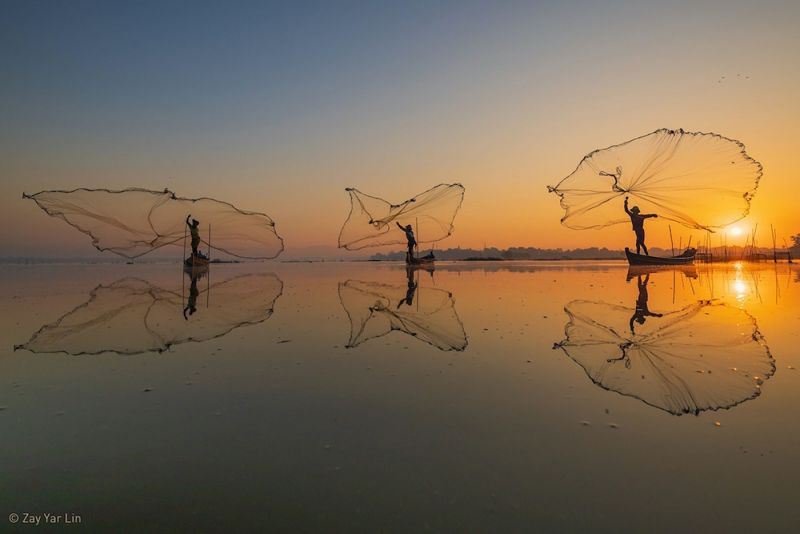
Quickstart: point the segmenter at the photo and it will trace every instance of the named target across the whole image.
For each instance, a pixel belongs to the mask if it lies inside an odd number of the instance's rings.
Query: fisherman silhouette
[[[199,233],[199,221],[193,218],[191,224],[189,221],[192,215],[188,214],[186,220],[186,224],[189,228],[191,239],[192,257],[202,257],[198,250],[198,246],[201,240]]]
[[[406,259],[407,263],[411,263],[414,257],[414,249],[417,244],[411,224],[406,225],[405,227],[401,225],[397,221],[397,226],[403,231],[405,232],[408,247]]]
[[[648,306],[648,294],[647,285],[649,281],[649,274],[646,274],[643,281],[641,274],[637,276],[638,297],[636,301],[635,310],[629,322],[630,329],[632,334],[635,334],[634,327],[634,322],[638,323],[643,325],[647,317],[662,317],[663,314],[651,312]]]
[[[625,212],[629,215],[632,224],[632,228],[636,235],[636,251],[639,255],[642,248],[645,254],[649,256],[648,250],[645,244],[645,238],[644,223],[645,219],[658,217],[658,214],[640,214],[640,209],[637,205],[629,209],[628,206],[629,197],[625,196],[624,205]]]
[[[191,277],[191,283],[189,291],[189,296],[187,302],[187,306],[183,310],[183,315],[185,320],[188,320],[187,311],[189,315],[193,315],[197,310],[196,305],[197,299],[199,295],[199,291],[197,285],[197,280],[202,276],[198,273],[193,273],[189,276]]]

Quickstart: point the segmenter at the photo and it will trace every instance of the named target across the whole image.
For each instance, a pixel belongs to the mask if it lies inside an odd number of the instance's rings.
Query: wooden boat
[[[407,258],[406,263],[407,267],[415,267],[419,266],[422,267],[426,267],[433,266],[435,261],[434,254],[431,252],[425,256],[419,257],[415,257]]]
[[[207,268],[209,264],[209,259],[206,257],[194,255],[191,255],[184,260],[184,267],[188,269]]]
[[[693,264],[697,250],[691,247],[678,256],[666,257],[661,257],[644,255],[633,253],[626,246],[625,251],[627,259],[630,265],[688,265]]]

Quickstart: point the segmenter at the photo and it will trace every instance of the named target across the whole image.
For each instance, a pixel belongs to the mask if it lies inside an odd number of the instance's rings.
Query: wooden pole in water
[[[711,248],[711,234],[710,230],[707,230],[707,249],[709,256],[709,257],[713,262],[713,254]]]
[[[417,312],[419,312],[420,302],[421,293],[419,285],[420,279],[420,271],[419,269],[415,269],[416,273],[416,286],[415,290],[416,296],[416,306]]]
[[[772,238],[773,248],[773,262],[777,264],[777,260],[776,239],[776,232],[772,224],[770,226]]]
[[[672,301],[673,305],[675,303],[676,287],[676,270],[673,270],[672,291]]]
[[[416,236],[416,240],[415,238],[416,243],[415,248],[416,248],[416,252],[417,260],[419,257],[419,243],[420,241],[418,223],[418,217],[415,217],[415,223],[416,229],[415,227]]]
[[[185,273],[185,252],[186,242],[185,244],[186,238],[186,231],[185,229],[184,239],[184,243],[183,247],[184,251],[184,255],[181,261],[182,266],[181,273],[181,286],[182,284],[181,291],[182,289],[181,296],[181,308],[184,304],[185,286],[185,282],[183,276],[184,271]]]
[[[211,270],[209,265],[207,270],[207,308],[209,307],[210,301],[210,272]],[[208,246],[209,246],[208,257],[209,264],[211,259],[211,227],[209,222],[209,236],[208,241],[209,239]]]
[[[723,233],[723,244],[724,260],[726,263],[728,259],[727,238],[727,232]]]
[[[669,232],[671,245],[672,255],[674,258],[675,254],[674,245],[673,236],[671,228],[671,225],[669,225]]]

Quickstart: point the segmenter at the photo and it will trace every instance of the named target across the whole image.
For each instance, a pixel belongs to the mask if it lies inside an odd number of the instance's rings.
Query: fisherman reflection
[[[187,303],[183,310],[183,318],[188,321],[189,316],[193,315],[197,310],[196,303],[200,292],[197,286],[198,279],[202,278],[203,271],[194,271],[186,273],[191,277],[191,281]]]
[[[417,287],[414,277],[414,270],[408,267],[406,268],[407,278],[407,290],[405,298],[400,300],[398,303],[397,308],[398,310],[404,304],[410,306],[412,305]]]
[[[648,294],[647,285],[649,281],[650,274],[648,273],[643,278],[641,274],[637,275],[638,298],[637,298],[634,312],[630,319],[629,325],[631,333],[635,335],[634,326],[634,322],[643,325],[645,322],[647,317],[662,317],[663,314],[651,312],[648,306]]]

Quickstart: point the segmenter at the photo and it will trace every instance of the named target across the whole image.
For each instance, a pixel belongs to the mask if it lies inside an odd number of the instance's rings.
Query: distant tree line
[[[435,256],[441,260],[466,260],[477,259],[512,260],[548,260],[579,259],[620,259],[625,257],[624,251],[595,247],[571,249],[556,248],[552,249],[529,247],[514,247],[503,249],[492,247],[483,249],[459,248],[452,248],[434,251]],[[401,260],[405,259],[405,253],[399,251],[388,253],[377,253],[370,257],[371,260],[383,261],[388,260]],[[427,253],[428,248],[420,248],[420,254]]]

